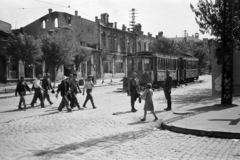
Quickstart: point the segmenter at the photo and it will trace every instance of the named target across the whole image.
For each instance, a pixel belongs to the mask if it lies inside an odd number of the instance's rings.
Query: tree
[[[59,68],[63,65],[69,65],[73,64],[73,54],[72,56],[73,41],[69,41],[64,38],[64,36],[55,34],[50,36],[49,35],[43,36],[41,38],[42,44],[41,48],[43,53],[43,57],[42,58],[46,65],[47,65],[55,71],[54,74],[54,86],[55,84],[55,83]]]
[[[156,39],[153,43],[151,47],[153,52],[167,54],[173,54],[174,52],[174,42],[164,37],[160,37]]]
[[[26,34],[18,34],[17,36],[13,34],[9,37],[9,42],[8,40],[6,51],[7,49],[7,54],[12,58],[13,58],[18,61],[20,60],[25,64],[35,64],[39,63],[36,61],[42,56],[41,47],[41,42],[39,39],[35,40],[34,37]]]
[[[72,50],[73,53],[72,54],[74,55],[74,59],[73,61],[76,67],[76,70],[79,70],[80,64],[85,61],[86,61],[91,52],[91,50],[86,48],[86,47],[81,46],[79,42],[75,42],[75,43]]]
[[[226,40],[233,39],[239,42],[240,40],[240,2],[237,0],[216,0],[215,3],[210,0],[211,1],[205,0],[199,0],[198,5],[197,3],[197,8],[194,8],[192,4],[190,6],[193,12],[195,13],[196,17],[195,19],[198,24],[200,28],[200,32],[204,34],[205,33],[209,33],[212,35],[216,36],[216,38],[222,40],[225,38]],[[227,33],[223,33],[223,27],[225,24],[226,28],[226,29],[230,28],[230,24],[234,28]],[[226,12],[224,9],[224,1],[226,1]],[[226,18],[226,22],[224,24],[224,18]]]

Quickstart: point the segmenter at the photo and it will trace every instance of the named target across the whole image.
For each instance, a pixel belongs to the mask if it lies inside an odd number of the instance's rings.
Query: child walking
[[[21,77],[20,80],[17,85],[15,92],[15,96],[17,96],[17,92],[18,93],[20,97],[19,106],[18,104],[18,109],[21,110],[23,109],[21,106],[22,102],[24,106],[24,109],[25,111],[26,109],[25,97],[24,96],[26,95],[26,91],[27,89],[30,93],[31,92],[29,87],[25,81],[24,82],[24,77]]]
[[[145,100],[144,109],[144,115],[143,119],[140,120],[142,121],[146,121],[146,119],[147,111],[151,111],[154,117],[155,117],[154,121],[157,121],[158,119],[154,111],[154,107],[152,98],[153,94],[152,85],[153,84],[149,83],[146,86],[146,88],[144,92],[140,97],[141,97],[141,99]]]

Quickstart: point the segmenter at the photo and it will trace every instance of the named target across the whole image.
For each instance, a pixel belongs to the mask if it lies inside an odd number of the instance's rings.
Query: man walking
[[[86,91],[87,95],[85,101],[83,105],[84,108],[86,108],[86,104],[88,101],[89,100],[91,101],[93,108],[94,109],[98,108],[94,105],[94,103],[92,95],[92,90],[94,86],[93,82],[92,81],[92,76],[90,75],[88,75],[88,78],[85,82],[83,90],[83,96],[86,88]]]
[[[69,102],[67,97],[70,93],[70,90],[68,81],[68,77],[63,76],[65,77],[64,78],[61,83],[58,87],[56,95],[56,98],[58,98],[59,91],[60,93],[61,91],[62,100],[59,106],[58,110],[61,111],[62,111],[62,109],[66,106],[68,112],[71,112],[71,109],[69,107]]]
[[[26,89],[30,92],[31,92],[29,87],[25,81],[24,82],[24,77],[21,77],[20,80],[17,85],[15,92],[15,96],[17,96],[17,92],[19,94],[20,98],[18,109],[21,110],[23,109],[21,106],[22,102],[24,106],[24,109],[25,111],[26,109],[25,97],[24,97],[26,94]]]
[[[45,108],[44,103],[42,91],[43,89],[41,85],[41,79],[40,81],[41,75],[39,75],[38,74],[37,79],[35,79],[33,86],[35,92],[34,95],[33,99],[31,103],[31,106],[34,107],[34,105],[36,102],[36,101],[38,97],[41,103],[41,108]]]
[[[141,102],[140,95],[139,91],[140,91],[139,83],[139,79],[137,77],[137,73],[135,72],[134,71],[131,80],[130,78],[129,85],[129,93],[131,97],[131,106],[132,110],[130,111],[134,112],[138,111],[135,108],[135,102],[137,99],[138,97],[139,99],[140,104]]]
[[[50,97],[48,91],[49,90],[51,89],[54,94],[53,86],[52,88],[50,77],[50,74],[48,73],[44,75],[42,82],[42,86],[44,90],[43,95],[44,101],[46,98],[51,106],[53,103],[50,99]]]
[[[166,108],[163,110],[170,111],[172,109],[171,106],[171,95],[172,81],[172,77],[168,74],[170,74],[169,70],[166,70],[166,78],[164,84],[164,91],[165,97],[167,100],[167,108]]]
[[[73,76],[70,80],[69,82],[71,93],[71,100],[70,104],[71,108],[74,108],[75,106],[76,105],[80,111],[81,108],[79,104],[76,96],[78,92],[78,89],[80,94],[81,92],[81,90],[78,84],[77,75],[78,74],[73,74]]]

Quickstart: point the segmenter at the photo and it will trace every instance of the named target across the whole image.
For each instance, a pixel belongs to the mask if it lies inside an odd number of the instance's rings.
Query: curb
[[[15,92],[9,92],[5,94],[8,94],[13,93],[13,95],[9,95],[3,96],[1,97],[0,95],[0,99],[4,99],[16,97],[15,94]],[[109,86],[113,85],[111,86],[118,85],[122,85],[122,83],[112,83],[114,84],[109,84],[97,85],[93,87],[101,87]],[[26,96],[33,95],[34,93],[33,92],[29,94],[26,94]],[[82,89],[83,89],[83,87],[79,87]]]
[[[190,134],[198,136],[204,136],[218,138],[236,139],[240,139],[240,133],[232,132],[228,132],[214,131],[198,130],[196,129],[184,128],[171,125],[169,125],[165,122],[168,120],[162,122],[160,127],[161,129],[165,129],[173,132],[186,134]]]

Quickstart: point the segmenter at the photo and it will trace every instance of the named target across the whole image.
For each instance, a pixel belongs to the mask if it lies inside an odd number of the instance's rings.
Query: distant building
[[[168,38],[174,41],[175,42],[182,42],[183,41],[190,42],[194,43],[198,45],[202,45],[209,39],[202,39],[204,40],[199,39],[199,33],[195,33],[195,35],[183,37],[176,37]]]
[[[6,55],[6,47],[8,40],[8,38],[11,33],[11,24],[8,23],[0,20],[0,82],[5,82],[3,83],[7,82],[8,76],[9,78],[9,74],[8,70],[9,71],[8,67],[11,67],[9,63],[9,60],[7,56]],[[12,68],[11,68],[9,69],[14,69]]]

